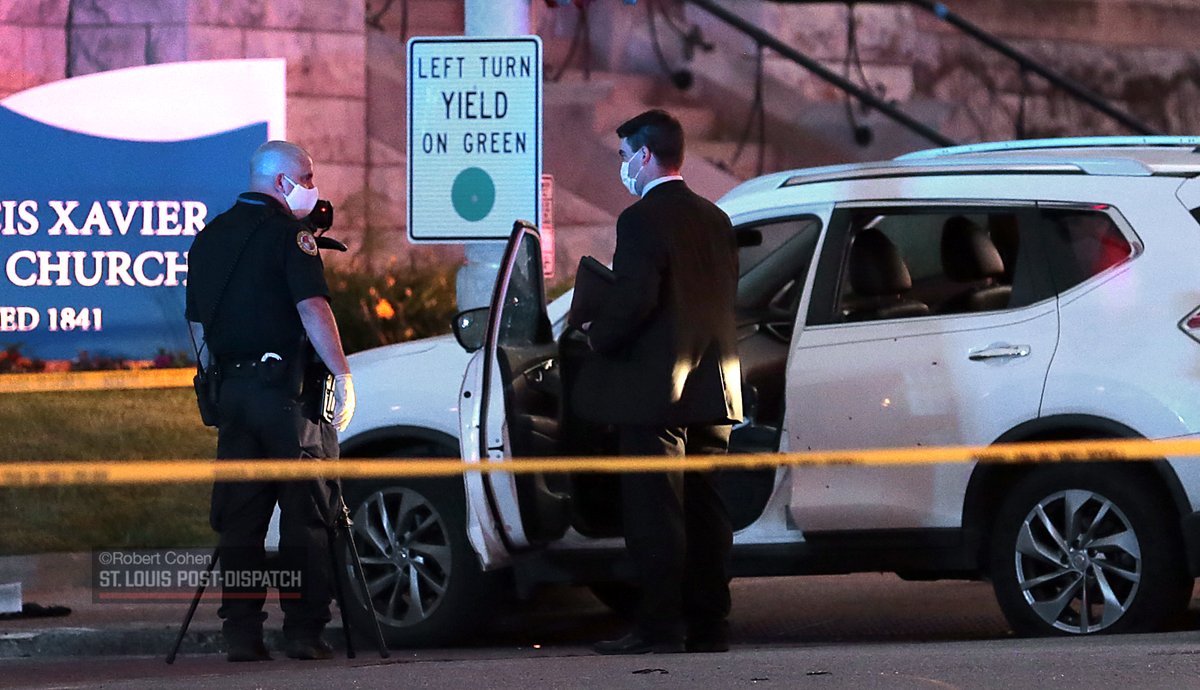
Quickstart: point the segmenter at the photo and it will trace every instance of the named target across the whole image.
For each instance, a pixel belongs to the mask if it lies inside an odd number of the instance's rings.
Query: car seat
[[[878,229],[870,228],[860,231],[855,237],[850,251],[849,266],[849,280],[853,295],[843,303],[843,312],[847,321],[865,321],[929,315],[929,307],[924,303],[904,296],[912,287],[911,277],[907,266],[895,245]]]
[[[1005,266],[997,248],[985,230],[965,216],[953,216],[944,223],[941,241],[941,261],[945,276],[952,281],[963,284],[963,288],[940,305],[939,313],[977,312],[1004,309],[1009,303],[1012,291],[1011,286],[998,283],[997,279],[1005,275]]]

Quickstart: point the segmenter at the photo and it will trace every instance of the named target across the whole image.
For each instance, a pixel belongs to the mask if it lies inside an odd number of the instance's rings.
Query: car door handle
[[[1019,345],[1015,346],[997,346],[969,353],[969,359],[972,361],[984,361],[994,359],[1024,357],[1030,355],[1031,349],[1028,345]]]

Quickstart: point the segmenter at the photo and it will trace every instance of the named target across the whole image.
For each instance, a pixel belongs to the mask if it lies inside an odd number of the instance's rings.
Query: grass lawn
[[[0,394],[0,428],[6,429],[0,446],[0,461],[185,459],[214,457],[217,432],[201,425],[191,388],[172,389],[18,394]],[[86,551],[94,548],[207,546],[216,543],[207,521],[211,487],[207,484],[166,484],[16,488],[0,488],[0,556],[53,551]]]

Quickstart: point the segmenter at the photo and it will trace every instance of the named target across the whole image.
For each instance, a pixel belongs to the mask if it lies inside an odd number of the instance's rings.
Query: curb
[[[164,660],[174,642],[179,628],[172,626],[159,628],[106,629],[79,627],[69,627],[7,633],[0,633],[0,659],[55,657],[120,656],[158,656]],[[223,635],[217,630],[189,630],[180,646],[179,657],[225,653]],[[344,651],[345,645],[341,626],[325,628],[324,639],[336,650]],[[286,641],[281,630],[264,630],[264,641],[271,651],[284,649]],[[355,646],[360,653],[375,653],[374,646],[364,647],[360,643]]]

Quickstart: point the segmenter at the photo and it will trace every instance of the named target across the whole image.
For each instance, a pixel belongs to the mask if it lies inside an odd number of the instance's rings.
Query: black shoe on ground
[[[286,647],[286,656],[293,659],[306,660],[327,660],[333,658],[333,651],[331,646],[318,636],[318,638],[289,640]]]
[[[653,639],[636,632],[631,632],[623,637],[613,640],[599,642],[593,645],[593,652],[604,655],[627,655],[651,653],[679,653],[684,651],[684,644],[682,640],[676,639]]]
[[[272,659],[262,640],[258,639],[250,642],[230,642],[227,652],[227,662],[243,662],[270,661]]]

